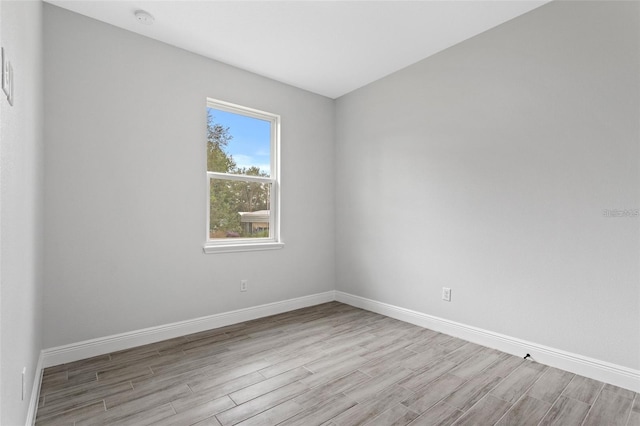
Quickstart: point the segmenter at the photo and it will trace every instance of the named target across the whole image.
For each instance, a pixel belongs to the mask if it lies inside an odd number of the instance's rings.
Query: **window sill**
[[[240,252],[246,252],[257,251],[282,249],[285,243],[277,242],[266,242],[264,243],[237,244],[221,245],[214,245],[212,244],[204,246],[203,250],[205,254],[225,253]]]

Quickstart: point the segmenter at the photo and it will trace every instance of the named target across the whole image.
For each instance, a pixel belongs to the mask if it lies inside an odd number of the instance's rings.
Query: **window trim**
[[[207,107],[266,121],[271,122],[270,131],[270,176],[268,177],[212,172],[205,166],[206,174],[206,236],[203,250],[205,254],[269,250],[280,249],[284,247],[280,233],[280,115],[275,114],[207,97]],[[271,184],[269,225],[270,229],[270,237],[262,238],[210,239],[210,185],[211,179],[231,180],[236,181],[266,183]]]

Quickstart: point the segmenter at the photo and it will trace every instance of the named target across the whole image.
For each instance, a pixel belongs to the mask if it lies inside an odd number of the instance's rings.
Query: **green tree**
[[[235,208],[236,204],[232,181],[228,181],[216,179],[211,179],[210,192],[210,236],[214,238],[226,237],[227,232],[241,232],[240,218]],[[237,166],[232,156],[225,151],[233,137],[229,128],[215,122],[213,115],[209,112],[207,126],[207,170],[222,173],[234,172]]]
[[[243,211],[252,212],[262,210],[269,210],[269,203],[270,199],[269,194],[269,185],[255,182],[239,182],[238,188],[238,202]],[[268,177],[268,173],[261,171],[259,167],[253,166],[252,167],[239,169],[239,173],[254,176]]]
[[[227,154],[225,150],[233,137],[230,133],[229,127],[225,127],[220,124],[215,123],[213,115],[209,112],[208,116],[207,135],[207,163],[208,171],[227,173],[231,172],[236,169],[236,164],[231,155]]]
[[[265,237],[264,233],[259,235],[245,233],[241,224],[239,212],[251,212],[261,210],[270,210],[270,185],[262,183],[237,181],[220,179],[211,179],[210,190],[210,238],[224,238],[231,234],[246,237]],[[229,143],[233,138],[230,128],[215,122],[214,116],[209,112],[207,126],[207,163],[208,171],[267,177],[267,173],[254,166],[246,168],[239,168],[232,155],[227,152]]]

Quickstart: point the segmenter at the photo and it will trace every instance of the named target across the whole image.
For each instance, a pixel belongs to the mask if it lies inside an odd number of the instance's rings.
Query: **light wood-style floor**
[[[640,396],[634,392],[599,382],[343,304],[334,302],[157,343],[46,369],[44,373],[36,425],[210,425],[385,425],[640,425]]]

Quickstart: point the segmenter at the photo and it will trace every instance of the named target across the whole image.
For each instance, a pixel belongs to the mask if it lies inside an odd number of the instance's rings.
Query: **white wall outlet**
[[[248,288],[248,281],[246,280],[241,280],[240,283],[240,291],[242,292],[246,292]]]
[[[25,396],[26,390],[25,382],[26,378],[26,367],[23,367],[22,373],[21,384],[21,400],[24,401],[26,394]]]
[[[442,300],[451,302],[451,289],[446,287],[443,287],[442,290]]]

